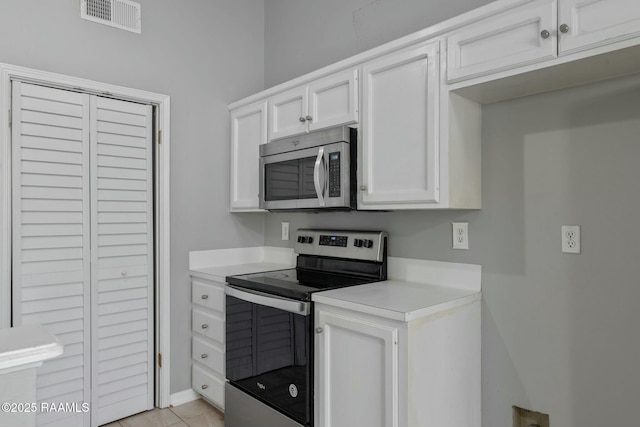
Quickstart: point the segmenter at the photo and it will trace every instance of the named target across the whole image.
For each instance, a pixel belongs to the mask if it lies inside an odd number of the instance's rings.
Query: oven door
[[[332,144],[271,155],[260,158],[260,208],[271,210],[298,209],[351,208],[350,157],[349,144],[345,142],[337,142]]]
[[[227,286],[226,294],[226,376],[232,385],[300,423],[305,426],[311,426],[313,413],[312,354],[312,338],[311,331],[313,319],[311,312],[311,303],[287,299],[251,290]]]

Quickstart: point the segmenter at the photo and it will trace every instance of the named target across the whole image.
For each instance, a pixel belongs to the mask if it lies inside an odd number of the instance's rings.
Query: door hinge
[[[162,354],[160,353],[158,353],[158,365],[161,369],[162,367]]]
[[[162,144],[162,131],[160,130],[158,131],[157,140],[159,145]]]

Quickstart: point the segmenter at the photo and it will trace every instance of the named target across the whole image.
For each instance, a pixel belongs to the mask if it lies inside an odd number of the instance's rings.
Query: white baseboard
[[[181,405],[198,399],[202,396],[196,392],[192,389],[188,389],[170,395],[170,402],[171,406],[176,406]]]

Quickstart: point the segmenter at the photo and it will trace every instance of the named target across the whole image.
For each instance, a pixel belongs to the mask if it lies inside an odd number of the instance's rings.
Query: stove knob
[[[364,240],[364,246],[367,248],[372,248],[373,246],[373,241],[371,240]]]
[[[308,236],[307,239],[307,243],[311,244],[312,242],[313,244],[313,240],[314,240],[312,236]]]
[[[363,245],[363,240],[359,239],[355,239],[354,242],[354,246],[358,247],[362,247]]]
[[[297,241],[299,243],[303,243],[304,239],[304,237],[302,236],[298,236]]]

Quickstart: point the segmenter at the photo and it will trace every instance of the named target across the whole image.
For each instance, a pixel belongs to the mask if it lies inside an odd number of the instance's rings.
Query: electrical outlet
[[[452,223],[452,249],[469,249],[468,236],[468,222],[462,222],[460,223]]]
[[[290,226],[289,222],[282,222],[281,225],[281,236],[282,240],[288,240],[290,239],[289,234],[290,236],[290,230],[289,226]]]
[[[573,253],[577,254],[581,253],[580,226],[561,226],[562,240],[562,253]]]

